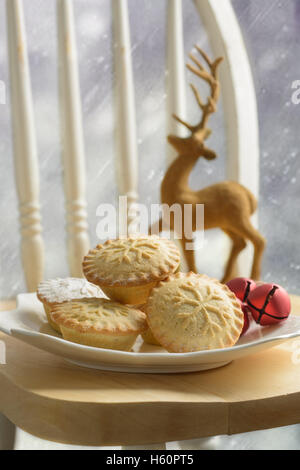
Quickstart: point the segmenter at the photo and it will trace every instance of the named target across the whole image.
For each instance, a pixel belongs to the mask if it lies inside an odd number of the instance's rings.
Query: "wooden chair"
[[[9,361],[7,366],[0,366],[0,410],[17,425],[40,437],[55,441],[89,445],[145,445],[150,443],[246,431],[299,422],[299,409],[295,414],[296,402],[300,394],[300,378],[294,384],[292,370],[286,373],[284,382],[273,394],[271,374],[269,383],[256,389],[252,387],[253,375],[247,378],[245,368],[263,375],[268,367],[278,371],[277,360],[281,364],[287,356],[286,350],[276,350],[275,360],[269,352],[256,372],[254,358],[240,361],[222,370],[177,377],[131,375],[95,372],[76,368],[47,353],[36,354],[36,350],[1,335],[7,346]],[[259,188],[259,149],[258,126],[255,92],[248,58],[237,20],[229,0],[193,0],[207,30],[215,56],[225,56],[220,77],[226,122],[228,148],[226,176],[245,185],[257,196]],[[7,0],[7,18],[11,87],[12,122],[14,134],[14,153],[22,238],[21,248],[23,264],[28,291],[35,291],[38,283],[43,279],[44,265],[44,248],[40,213],[38,163],[22,0]],[[81,261],[89,246],[85,193],[85,160],[82,129],[77,57],[72,0],[57,0],[60,98],[68,260],[71,276],[81,276]],[[138,160],[134,98],[134,88],[130,49],[130,34],[127,0],[113,0],[113,31],[115,42],[115,74],[119,85],[116,90],[117,120],[117,156],[120,176],[119,193],[128,197],[129,205],[138,200]],[[171,117],[173,112],[184,117],[186,108],[181,0],[168,0],[167,64],[168,132],[177,133],[182,131]],[[220,400],[214,392],[221,380],[235,384],[223,390],[224,398]],[[242,392],[234,388],[241,373],[245,381]],[[170,147],[167,160],[171,162],[175,155]],[[249,262],[249,253],[242,258],[243,267]],[[50,384],[51,380],[59,384],[54,391]]]
[[[226,57],[221,69],[221,80],[228,146],[227,165],[227,177],[246,185],[257,197],[259,181],[259,149],[255,92],[250,68],[242,37],[230,1],[200,0],[194,2],[207,29],[215,55]],[[22,238],[22,259],[28,290],[35,291],[37,285],[43,277],[44,265],[44,248],[40,213],[38,160],[26,42],[22,3],[18,0],[7,1],[7,18],[9,53],[11,76],[11,98],[14,138],[14,152]],[[85,165],[78,72],[77,56],[72,5],[70,1],[57,1],[60,97],[66,220],[68,258],[70,275],[81,276],[81,261],[89,246],[85,191]],[[127,2],[118,0],[113,2],[113,20],[115,44],[115,68],[116,82],[117,124],[117,155],[119,170],[119,193],[127,196],[130,204],[138,200],[138,161],[133,80],[130,50],[130,37]],[[185,116],[185,71],[184,64],[181,1],[169,0],[168,9],[167,67],[168,71],[167,92],[168,101],[167,118],[168,133],[180,133],[183,129],[172,119],[172,113]],[[174,151],[169,147],[168,162],[174,158]]]

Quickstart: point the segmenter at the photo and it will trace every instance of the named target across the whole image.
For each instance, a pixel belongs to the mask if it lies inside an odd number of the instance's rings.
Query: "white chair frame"
[[[257,112],[255,90],[247,54],[236,16],[229,0],[193,0],[205,26],[215,56],[225,56],[225,63],[222,67],[220,78],[226,123],[227,147],[227,177],[246,185],[257,198],[259,189],[259,145]],[[22,239],[21,244],[22,260],[28,291],[35,291],[38,283],[42,280],[44,271],[44,249],[40,211],[38,158],[26,40],[22,0],[7,0],[7,20],[11,89],[12,124],[14,136],[14,154]],[[85,191],[85,160],[81,113],[81,104],[72,0],[57,0],[57,9],[61,127],[63,147],[62,152],[63,158],[68,260],[71,276],[81,276],[81,261],[89,246]],[[115,50],[116,99],[116,122],[122,122],[123,126],[117,126],[117,157],[119,171],[118,186],[120,195],[126,195],[130,204],[138,200],[138,158],[133,75],[131,60],[130,32],[127,0],[113,0],[113,18]],[[186,103],[185,96],[185,75],[182,15],[182,0],[168,0],[167,67],[168,71],[167,90],[167,130],[172,133],[180,133],[181,129],[172,117],[173,112],[185,118]],[[175,156],[170,147],[167,157],[168,164]],[[243,256],[243,265],[250,262],[250,253]]]
[[[246,49],[230,0],[193,0],[205,25],[215,56],[223,55],[225,60],[220,77],[226,122],[227,148],[227,177],[246,185],[257,197],[259,189],[259,146],[257,113],[255,91]],[[25,30],[22,0],[7,0],[7,13],[9,57],[11,75],[11,91],[12,123],[14,135],[14,151],[22,240],[21,246],[23,266],[28,290],[34,291],[44,273],[44,248],[40,215],[38,160]],[[85,191],[85,163],[76,44],[74,29],[73,5],[71,0],[57,0],[60,99],[62,147],[64,175],[68,261],[71,276],[81,276],[81,260],[89,247]],[[113,16],[115,44],[116,101],[116,122],[122,122],[123,126],[117,126],[117,141],[118,181],[119,193],[128,197],[129,204],[136,202],[138,198],[138,158],[133,77],[130,50],[130,33],[127,0],[113,0]],[[171,117],[173,112],[184,118],[186,106],[185,95],[185,71],[183,47],[182,0],[168,0],[167,72],[167,128],[170,133],[181,133],[181,128]],[[175,157],[173,150],[169,147],[167,158],[168,163]],[[242,258],[243,266],[250,263],[250,253]]]

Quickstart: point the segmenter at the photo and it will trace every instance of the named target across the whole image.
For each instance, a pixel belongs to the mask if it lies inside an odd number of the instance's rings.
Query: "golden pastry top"
[[[137,309],[105,299],[85,299],[58,304],[54,305],[51,310],[50,314],[55,323],[61,326],[74,329],[79,332],[84,333],[90,333],[113,334],[122,335],[132,333],[138,333],[143,331],[147,328],[146,315]]]
[[[124,286],[128,285],[132,286],[163,279],[173,272],[178,268],[180,261],[180,254],[175,244],[170,240],[153,236],[148,236],[144,236],[123,238],[113,240],[109,240],[93,249],[88,254],[84,259],[83,264],[83,272],[88,280],[102,283],[103,285]]]
[[[164,345],[168,350],[176,352],[184,352],[205,349],[221,348],[233,345],[239,337],[243,326],[244,318],[240,305],[234,294],[224,285],[216,280],[204,275],[178,273],[159,283],[157,287],[152,290],[146,308],[148,322],[156,339]]]
[[[59,278],[42,281],[39,285],[37,291],[37,296],[39,300],[50,304],[55,303],[60,303],[77,299],[93,297],[104,297],[103,293],[99,287],[82,278],[73,278]]]

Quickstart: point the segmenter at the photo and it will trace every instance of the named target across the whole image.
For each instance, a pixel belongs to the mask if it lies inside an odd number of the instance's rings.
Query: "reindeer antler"
[[[203,102],[197,89],[194,84],[190,84],[191,87],[197,102],[203,113],[201,120],[197,125],[191,125],[179,117],[175,114],[172,115],[176,120],[190,130],[194,135],[200,131],[202,132],[205,130],[203,137],[203,141],[210,134],[210,130],[205,128],[210,115],[216,111],[216,106],[220,93],[220,85],[218,79],[218,67],[223,60],[223,57],[219,57],[215,61],[211,61],[207,55],[199,46],[195,45],[196,50],[199,52],[209,69],[205,68],[198,59],[191,53],[188,55],[195,65],[187,63],[187,68],[196,75],[208,83],[211,90],[211,94],[208,98],[207,104]]]

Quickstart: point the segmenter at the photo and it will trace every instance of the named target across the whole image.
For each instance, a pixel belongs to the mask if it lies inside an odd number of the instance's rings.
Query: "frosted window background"
[[[295,58],[299,56],[300,1],[294,0],[260,2],[261,0],[232,0],[246,41],[255,79],[259,109],[261,148],[260,228],[268,241],[263,267],[263,279],[279,282],[291,291],[297,293],[300,279],[300,255],[297,249],[299,164],[298,133],[297,120],[300,108],[291,103],[292,82],[300,78],[300,71]],[[96,244],[96,208],[101,202],[117,202],[114,150],[114,86],[113,59],[114,43],[112,35],[111,0],[74,0],[79,58],[88,187],[87,196],[90,237],[92,245]],[[42,225],[46,249],[46,277],[64,276],[69,273],[66,261],[64,202],[60,148],[57,81],[56,13],[54,0],[24,0],[29,57],[32,83],[40,168]],[[130,17],[133,66],[138,129],[140,201],[149,204],[159,202],[159,186],[165,170],[166,138],[166,93],[165,89],[166,15],[167,2],[159,0],[128,0]],[[7,89],[7,105],[0,105],[0,212],[2,221],[0,235],[0,298],[11,297],[25,289],[19,253],[20,234],[14,176],[10,119],[9,78],[7,57],[5,0],[0,0],[0,80],[5,81]],[[222,101],[210,124],[214,132],[208,144],[220,155],[217,161],[209,162],[200,159],[191,177],[191,187],[197,189],[225,178],[226,147]],[[183,0],[184,40],[186,58],[195,41],[210,54],[207,36],[192,0]],[[222,268],[218,260],[218,254],[222,248],[222,238],[217,230],[207,234],[208,250],[199,262],[198,269],[213,275],[220,275]],[[199,117],[199,111],[187,85],[188,121],[195,122]],[[201,94],[206,92],[205,86],[199,84]],[[187,72],[187,83],[193,78]],[[206,256],[211,252],[211,260]]]

